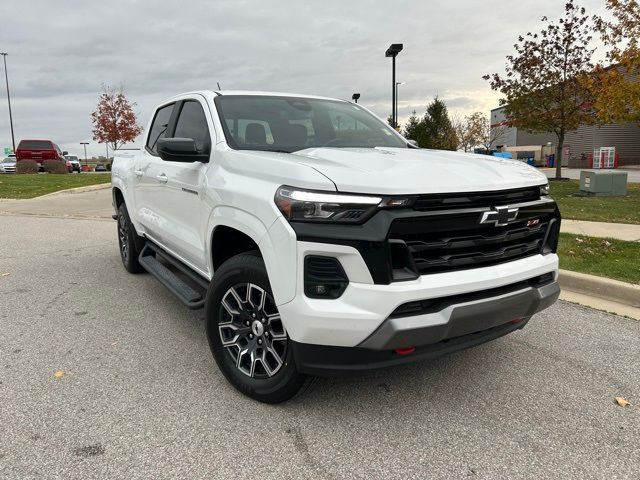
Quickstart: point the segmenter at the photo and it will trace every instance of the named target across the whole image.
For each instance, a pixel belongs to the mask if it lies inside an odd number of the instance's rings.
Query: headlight
[[[411,198],[385,198],[377,196],[354,195],[326,192],[317,192],[297,189],[292,187],[284,186],[277,190],[274,201],[279,209],[289,221],[310,221],[356,223],[362,222],[380,207],[398,207],[409,206]]]
[[[550,187],[548,182],[546,185],[543,185],[539,187],[540,189],[540,196],[548,196],[550,193]]]

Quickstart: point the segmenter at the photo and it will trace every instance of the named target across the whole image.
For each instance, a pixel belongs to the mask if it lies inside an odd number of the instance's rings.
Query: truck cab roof
[[[347,102],[347,100],[340,99],[329,97],[305,94],[295,93],[264,91],[240,90],[198,90],[196,91],[191,91],[182,93],[171,97],[168,101],[188,95],[192,95],[195,94],[205,96],[229,96],[233,95],[254,96],[265,96],[290,97],[316,99],[339,101],[343,101]]]

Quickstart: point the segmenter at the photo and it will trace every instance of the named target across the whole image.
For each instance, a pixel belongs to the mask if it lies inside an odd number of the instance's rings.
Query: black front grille
[[[448,214],[402,219],[393,222],[389,238],[404,241],[409,252],[415,270],[419,275],[488,266],[515,260],[542,253],[548,230],[553,221],[553,211],[546,211],[535,207],[531,209],[520,209],[518,218],[507,226],[484,225],[479,223],[483,212],[455,212]]]
[[[510,205],[534,201],[540,199],[540,191],[539,187],[529,187],[531,188],[517,189],[504,191],[492,192],[463,193],[430,195],[422,195],[417,198],[413,206],[417,210],[422,211],[443,210],[465,208],[475,208],[490,207],[504,205]]]

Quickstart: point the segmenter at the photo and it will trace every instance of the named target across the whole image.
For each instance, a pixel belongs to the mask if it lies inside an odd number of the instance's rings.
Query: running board
[[[152,275],[179,299],[183,303],[190,309],[199,309],[203,307],[205,300],[203,295],[176,275],[176,274],[159,261],[158,257],[162,258],[177,268],[182,272],[191,280],[201,288],[206,290],[208,283],[205,279],[184,265],[168,255],[158,247],[151,243],[147,242],[140,254],[139,258],[139,262],[144,269]]]

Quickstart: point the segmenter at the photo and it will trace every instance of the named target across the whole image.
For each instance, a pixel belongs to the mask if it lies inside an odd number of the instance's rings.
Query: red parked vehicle
[[[38,164],[40,169],[42,169],[42,163],[46,160],[58,160],[64,162],[68,169],[71,165],[64,156],[68,153],[61,151],[60,147],[50,140],[22,140],[19,144],[16,150],[16,156],[17,162],[28,159],[35,160]]]

